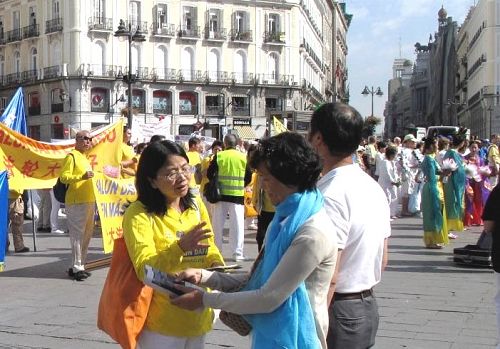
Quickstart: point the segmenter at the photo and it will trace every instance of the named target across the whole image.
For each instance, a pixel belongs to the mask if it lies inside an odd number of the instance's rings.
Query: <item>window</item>
[[[37,140],[41,140],[40,130],[40,126],[38,125],[31,125],[30,127],[29,125],[28,136],[31,138]]]
[[[155,22],[156,26],[154,26],[158,29],[165,28],[168,26],[167,17],[167,4],[159,4],[157,5],[156,6],[156,20]]]
[[[5,74],[5,59],[3,55],[0,55],[0,80]]]
[[[170,114],[172,113],[172,109],[171,92],[169,91],[161,90],[157,90],[153,92],[153,112],[155,113],[166,114]]]
[[[188,47],[186,47],[182,52],[182,75],[185,81],[192,81],[194,73],[194,53],[192,49]]]
[[[236,97],[232,97],[232,115],[235,116],[249,116],[250,114],[249,97],[239,96],[234,96]]]
[[[29,25],[31,26],[35,26],[37,24],[36,19],[36,7],[30,6],[29,9]]]
[[[182,115],[194,115],[198,114],[198,97],[197,93],[188,91],[184,91],[179,93],[179,113]]]
[[[61,17],[60,14],[60,5],[59,0],[52,0],[52,19],[57,19]]]
[[[30,69],[31,70],[36,71],[37,69],[37,50],[36,48],[32,48],[31,52]]]
[[[166,47],[162,45],[163,46],[160,46],[156,47],[155,52],[155,61],[154,59],[156,73],[159,79],[166,79],[168,75],[167,73],[168,65],[168,51]]]
[[[236,82],[241,83],[248,83],[247,68],[246,59],[246,55],[244,51],[240,50],[239,49],[234,56],[234,60],[233,60],[235,76]]]
[[[91,111],[94,112],[107,112],[109,108],[108,109],[109,101],[108,94],[108,90],[103,88],[92,88],[91,91]]]
[[[183,8],[183,19],[182,17],[183,23],[183,29],[189,31],[197,29],[197,8],[193,7],[185,6]]]
[[[221,32],[223,15],[222,14],[222,10],[218,9],[211,9],[207,11],[207,14],[206,23],[208,30],[208,38],[217,38],[218,36],[217,34]]]
[[[267,31],[270,33],[278,33],[280,30],[280,19],[278,14],[269,14],[268,16],[267,27]]]
[[[40,96],[38,92],[33,92],[28,94],[28,114],[31,116],[36,115],[40,115],[41,113]]]
[[[15,30],[20,28],[20,12],[18,11],[13,11],[12,14],[13,25],[13,29]]]
[[[20,72],[20,55],[19,51],[16,51],[14,54],[14,69],[13,69],[15,73],[19,74]]]
[[[219,81],[220,75],[220,59],[219,52],[215,49],[213,49],[209,51],[208,56],[208,61],[209,77],[211,81]]]
[[[54,139],[64,139],[64,125],[61,123],[57,123],[59,124],[52,124],[51,127],[51,138]]]
[[[62,96],[62,90],[58,88],[51,90],[51,111],[52,113],[59,112],[63,112],[64,110],[64,106]],[[57,137],[52,137],[55,138]]]
[[[238,11],[234,13],[233,22],[233,29],[237,31],[238,33],[242,33],[248,31],[249,25],[249,14],[246,12],[242,11]]]
[[[282,103],[281,99],[274,97],[270,97],[272,98],[266,98],[266,110],[269,111],[281,111],[282,109]]]
[[[274,83],[278,80],[279,68],[279,59],[277,55],[278,54],[272,53],[268,55],[268,62],[267,77],[268,83]]]
[[[103,20],[105,17],[105,0],[93,0],[93,15],[96,20],[97,18],[98,23],[102,23],[105,21]]]
[[[209,115],[212,115],[223,116],[223,102],[222,98],[225,98],[220,95],[212,95],[208,96],[205,96],[205,113]]]
[[[132,92],[132,108],[136,110],[141,113],[145,113],[145,91],[140,89],[133,89]],[[128,89],[126,92],[128,97]]]

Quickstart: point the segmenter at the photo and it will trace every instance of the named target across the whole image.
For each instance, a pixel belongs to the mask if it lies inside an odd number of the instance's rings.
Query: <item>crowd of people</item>
[[[419,216],[423,218],[423,238],[425,246],[432,249],[439,249],[458,236],[454,232],[460,232],[471,226],[483,226],[483,209],[491,191],[497,183],[500,160],[498,149],[500,142],[500,136],[495,134],[491,136],[491,140],[467,140],[464,128],[450,136],[430,135],[421,141],[417,140],[413,134],[406,135],[402,142],[398,136],[392,141],[376,141],[374,136],[369,137],[366,143],[358,146],[356,157],[356,161],[360,167],[378,181],[385,193],[390,207],[390,220],[406,216]]]
[[[135,179],[138,199],[127,207],[123,219],[123,235],[132,264],[139,280],[143,280],[146,265],[208,288],[204,291],[180,288],[185,294],[174,298],[155,291],[144,327],[138,338],[138,348],[203,348],[206,334],[212,327],[215,308],[241,315],[252,326],[252,348],[368,348],[374,345],[379,321],[378,308],[373,287],[379,283],[387,261],[388,238],[391,234],[390,222],[402,216],[423,216],[423,237],[426,248],[442,248],[454,234],[470,225],[481,225],[485,203],[496,182],[499,164],[498,148],[500,137],[493,134],[490,142],[467,141],[462,131],[450,138],[433,135],[420,142],[411,134],[389,141],[379,141],[374,137],[362,140],[363,118],[353,107],[340,103],[326,103],[313,112],[308,137],[290,132],[252,142],[243,142],[235,134],[227,134],[223,139],[206,146],[199,137],[193,137],[184,145],[166,139],[161,135],[154,135],[149,142],[130,147],[130,130],[125,130],[117,176]],[[85,269],[86,254],[94,226],[95,199],[90,181],[94,175],[87,156],[92,146],[92,137],[87,130],[76,134],[76,148],[64,159],[60,178],[68,187],[65,204],[72,256],[68,276],[80,282],[91,276]],[[245,206],[251,206],[258,216],[256,238],[259,255],[250,272],[231,274],[207,269],[223,266],[228,259],[237,262],[248,260],[244,253],[244,228],[254,223],[252,217],[245,219]],[[215,203],[204,195],[207,183],[218,182],[219,195]],[[223,258],[224,231],[228,227],[229,258]],[[48,230],[53,221],[43,216],[38,227]],[[16,234],[14,240],[16,253],[25,248]],[[18,199],[12,201],[12,212],[20,211]],[[484,225],[490,224],[491,210]]]

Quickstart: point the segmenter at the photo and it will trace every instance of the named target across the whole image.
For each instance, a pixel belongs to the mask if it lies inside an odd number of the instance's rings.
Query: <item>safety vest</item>
[[[222,195],[233,196],[244,196],[244,181],[246,166],[246,155],[234,149],[228,149],[217,153],[218,177],[221,193]]]

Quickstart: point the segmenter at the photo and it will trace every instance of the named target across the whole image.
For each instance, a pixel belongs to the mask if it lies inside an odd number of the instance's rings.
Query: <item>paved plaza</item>
[[[495,310],[493,300],[495,289],[492,269],[483,269],[459,267],[452,263],[452,248],[477,241],[480,229],[476,228],[460,233],[458,239],[442,250],[428,250],[423,247],[421,227],[421,219],[403,218],[393,222],[393,235],[389,242],[390,260],[381,284],[375,289],[380,308],[381,320],[375,349],[410,348],[438,349],[443,348],[494,348],[496,343]],[[116,344],[96,328],[96,313],[100,294],[108,268],[94,270],[92,276],[84,282],[78,282],[68,279],[65,272],[68,267],[70,258],[69,239],[67,235],[58,236],[43,233],[38,235],[37,251],[19,255],[11,253],[6,257],[6,271],[0,274],[0,348],[59,348],[90,349],[118,348]],[[224,348],[249,348],[249,339],[237,335],[217,321],[214,329],[207,337],[207,349]],[[89,257],[92,261],[103,257],[101,240],[96,232],[89,251]],[[255,231],[247,230],[245,253],[251,257],[256,257]],[[33,249],[31,234],[31,220],[25,223],[25,244]],[[252,262],[244,262],[244,267],[249,268]],[[224,250],[224,256],[229,255],[229,250]]]

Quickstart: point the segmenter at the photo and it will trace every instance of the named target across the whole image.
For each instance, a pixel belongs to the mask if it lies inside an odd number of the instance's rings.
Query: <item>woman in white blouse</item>
[[[381,165],[377,175],[379,175],[378,182],[386,194],[388,202],[390,206],[390,215],[391,220],[397,218],[398,188],[401,184],[401,180],[398,174],[395,159],[398,150],[394,147],[387,147],[385,154],[385,159],[379,164]]]

